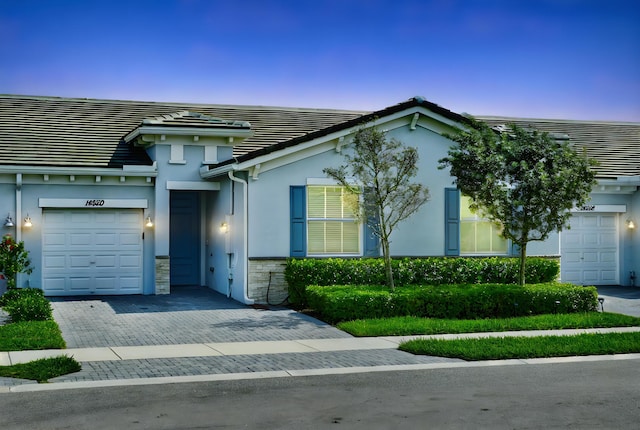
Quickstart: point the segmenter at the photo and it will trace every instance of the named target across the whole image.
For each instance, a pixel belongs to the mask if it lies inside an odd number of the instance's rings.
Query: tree
[[[375,128],[363,126],[356,131],[353,142],[353,155],[344,154],[347,164],[337,168],[327,168],[322,171],[348,190],[348,194],[352,197],[348,202],[359,220],[366,223],[380,240],[383,253],[387,285],[393,290],[394,284],[390,253],[390,237],[396,225],[417,211],[429,198],[428,189],[421,184],[410,182],[417,172],[419,155],[416,148],[406,147],[396,139],[387,139],[386,133]],[[350,178],[356,179],[356,184]]]
[[[10,289],[16,288],[16,279],[18,273],[25,273],[30,274],[33,269],[30,265],[30,260],[28,254],[24,247],[24,241],[16,242],[11,235],[7,234],[2,237],[2,241],[0,243],[0,274],[2,274],[6,277],[7,283],[7,287]]]
[[[502,229],[501,236],[510,240],[520,248],[519,284],[524,286],[527,244],[532,241],[544,241],[552,231],[559,231],[568,226],[571,208],[584,205],[595,182],[595,173],[591,168],[597,164],[570,146],[568,140],[556,140],[547,133],[527,129],[511,124],[499,132],[480,121],[470,118],[470,127],[448,137],[459,144],[450,148],[447,157],[440,160],[440,168],[450,167],[458,189],[472,200],[471,209],[478,211]]]

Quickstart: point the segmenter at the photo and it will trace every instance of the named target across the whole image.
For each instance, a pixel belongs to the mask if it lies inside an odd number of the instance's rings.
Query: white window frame
[[[362,223],[358,221],[356,217],[350,218],[344,217],[340,218],[330,217],[311,217],[309,208],[310,206],[310,195],[309,191],[311,187],[336,188],[345,188],[335,181],[323,177],[318,179],[308,179],[306,189],[306,245],[306,255],[312,257],[357,257],[363,255],[363,227]],[[346,224],[347,223],[357,223],[357,238],[358,248],[357,252],[314,252],[310,251],[311,246],[310,233],[311,229],[309,224],[313,222],[334,222]],[[344,231],[341,235],[341,243],[344,243]],[[343,201],[341,210],[344,212],[345,207]]]
[[[463,208],[468,200],[470,200],[468,196],[460,195],[460,212],[459,216],[460,224],[460,256],[480,256],[484,255],[489,256],[503,256],[510,255],[510,241],[505,238],[505,247],[504,251],[493,251],[494,239],[499,236],[498,227],[493,223],[477,214],[472,217],[462,217]],[[482,224],[487,224],[490,226],[491,230],[490,238],[491,242],[489,251],[477,251],[478,241],[478,226]],[[474,235],[474,239],[473,241],[475,250],[470,252],[463,249],[463,225],[473,225]]]

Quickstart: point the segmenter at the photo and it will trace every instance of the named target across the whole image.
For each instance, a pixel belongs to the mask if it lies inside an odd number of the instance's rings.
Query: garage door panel
[[[129,291],[136,291],[141,287],[142,279],[138,276],[131,277],[127,277],[123,276],[124,277],[120,277],[119,283],[122,290]]]
[[[582,228],[594,228],[598,226],[598,218],[599,217],[586,215],[582,217],[582,222],[578,225]]]
[[[90,233],[70,233],[69,236],[69,242],[71,246],[89,246],[93,243],[91,243],[92,234]]]
[[[100,291],[111,290],[118,288],[117,281],[116,277],[111,276],[109,277],[95,277],[95,286],[96,290],[100,292]]]
[[[66,258],[62,255],[50,255],[43,258],[43,269],[48,269],[65,268],[65,262]]]
[[[613,232],[608,232],[600,234],[599,239],[599,244],[603,246],[615,246],[617,243],[617,233]]]
[[[600,218],[600,226],[606,228],[616,229],[617,227],[617,215],[602,215]]]
[[[80,268],[89,268],[92,259],[90,255],[70,255],[68,261],[68,267],[73,269]]]
[[[56,246],[64,247],[65,243],[66,235],[63,233],[45,233],[43,236],[43,245],[47,247]]]
[[[617,263],[617,253],[614,251],[604,251],[600,253],[600,262],[607,263]]]
[[[86,225],[93,224],[92,219],[93,221],[92,213],[88,211],[74,211],[70,212],[68,217],[73,224],[80,225]]]
[[[70,277],[68,280],[69,289],[73,292],[79,292],[83,293],[86,291],[91,289],[92,285],[91,278],[89,277]]]
[[[580,243],[584,246],[595,246],[599,244],[599,239],[598,234],[594,232],[595,233],[583,233],[583,239]]]
[[[132,294],[141,294],[143,289],[142,280],[142,211],[135,209],[44,209],[43,214],[43,287],[47,295]]]
[[[96,233],[95,236],[96,245],[99,246],[113,246],[117,245],[117,237],[118,237],[116,233]]]
[[[117,266],[117,258],[119,258],[115,255],[97,255],[95,258],[95,266],[98,268],[116,268]]]
[[[140,245],[142,241],[141,236],[139,233],[135,232],[133,233],[121,233],[119,236],[119,245],[124,246],[130,245],[134,245],[136,246]]]
[[[141,259],[139,255],[121,255],[120,257],[119,264],[121,268],[141,268],[141,263],[142,263]]]
[[[604,269],[601,273],[601,278],[606,282],[611,283],[609,284],[617,283],[617,271],[605,270]]]
[[[62,293],[65,291],[66,279],[62,277],[54,278],[55,277],[50,277],[44,280],[43,289],[48,292]]]

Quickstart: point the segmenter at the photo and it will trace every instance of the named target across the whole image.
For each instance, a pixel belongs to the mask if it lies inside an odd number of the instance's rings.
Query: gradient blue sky
[[[419,95],[454,111],[474,114],[547,118],[640,121],[640,0],[407,0],[101,0],[0,0],[0,93],[119,99],[337,108],[364,110],[377,110]]]

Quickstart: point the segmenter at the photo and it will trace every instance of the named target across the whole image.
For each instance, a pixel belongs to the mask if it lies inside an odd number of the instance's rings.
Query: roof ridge
[[[321,112],[330,113],[342,113],[365,114],[372,112],[371,110],[344,109],[330,108],[323,108],[279,106],[240,104],[223,104],[182,101],[178,102],[172,101],[128,100],[120,99],[85,98],[77,97],[50,96],[32,95],[8,94],[0,94],[0,98],[4,98],[42,100],[83,102],[98,103],[114,103],[127,105],[138,104],[147,104],[161,106],[172,106],[181,107],[188,106],[209,108],[236,109],[246,110],[247,109],[277,111]]]
[[[640,126],[640,122],[626,121],[593,120],[562,119],[542,118],[516,117],[487,115],[474,115],[475,118],[483,120],[510,121],[530,121],[554,123],[572,123],[596,125],[600,124],[613,125],[619,125]]]

